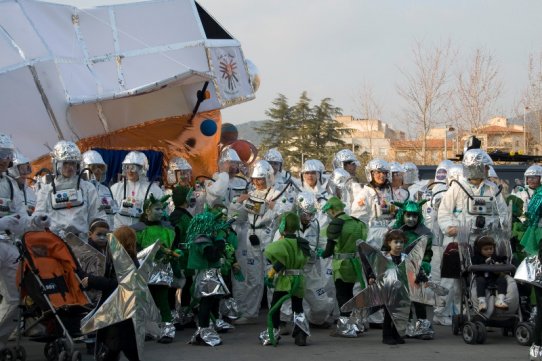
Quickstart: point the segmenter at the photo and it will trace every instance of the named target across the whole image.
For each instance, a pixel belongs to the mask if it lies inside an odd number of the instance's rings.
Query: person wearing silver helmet
[[[323,206],[329,195],[327,192],[326,187],[324,183],[323,174],[325,170],[323,163],[321,161],[314,159],[309,159],[304,162],[301,171],[300,187],[303,192],[308,192],[313,194],[317,200],[317,202]],[[317,217],[322,227],[326,224],[328,217],[321,212],[318,212]]]
[[[235,150],[230,147],[225,147],[221,152],[218,162],[218,172],[213,175],[212,180],[205,181],[203,185],[196,185],[196,194],[201,189],[205,194],[205,202],[212,207],[218,204],[223,205],[235,213],[240,206],[237,201],[238,196],[248,193],[249,183],[240,172],[242,161]]]
[[[314,193],[306,191],[303,191],[297,194],[295,202],[295,208],[300,218],[301,228],[298,233],[302,237],[308,241],[311,249],[311,254],[305,266],[304,271],[305,282],[304,311],[307,318],[311,324],[327,328],[332,324],[334,315],[338,315],[338,310],[335,300],[335,288],[332,275],[331,258],[324,259],[317,257],[317,250],[324,247],[325,240],[320,237],[320,232],[323,228],[322,224],[319,222],[318,215],[321,211],[321,207]],[[285,322],[291,322],[293,315],[289,306],[289,301],[286,301],[283,307],[281,307],[281,320]],[[278,230],[274,237],[274,242],[282,236]],[[270,302],[272,290],[268,290],[268,299]]]
[[[7,175],[8,169],[12,163],[14,156],[15,148],[11,138],[5,134],[0,134],[0,255],[0,295],[2,295],[2,300],[0,303],[0,353],[4,353],[7,341],[11,332],[13,331],[17,324],[16,320],[17,308],[19,301],[19,295],[16,278],[19,257],[19,253],[15,247],[14,242],[24,231],[28,223],[28,216],[23,201],[21,193],[17,191],[18,187],[15,181]]]
[[[100,154],[94,150],[88,150],[82,154],[82,160],[81,167],[88,174],[87,179],[95,186],[100,203],[100,209],[106,213],[109,226],[112,230],[114,223],[114,215],[118,210],[118,206],[113,197],[113,194],[110,188],[106,185],[104,183],[106,179],[107,171],[107,165]]]
[[[327,198],[334,196],[338,197],[345,205],[344,212],[349,215],[352,201],[354,194],[354,190],[359,187],[359,183],[355,183],[352,178],[350,174],[345,169],[341,168],[336,168],[331,174],[327,181],[326,186]]]
[[[278,225],[276,221],[283,211],[281,202],[277,200],[281,192],[274,188],[274,171],[271,165],[265,160],[259,160],[253,164],[250,172],[253,189],[246,194],[240,194],[234,202],[242,207],[237,209],[238,213],[236,230],[245,230],[238,233],[239,244],[235,254],[241,269],[241,273],[245,276],[245,280],[232,279],[233,294],[238,304],[242,315],[235,323],[247,323],[255,321],[258,315],[264,290],[263,278],[266,266],[264,261],[263,250],[271,242]]]
[[[265,160],[273,167],[275,180],[275,187],[280,187],[288,183],[291,178],[291,174],[287,171],[283,170],[283,166],[284,162],[283,158],[280,152],[275,148],[270,148],[264,155],[263,159]]]
[[[86,239],[91,221],[99,218],[106,221],[106,214],[100,207],[100,201],[94,185],[82,179],[81,168],[82,155],[75,142],[62,140],[58,142],[53,148],[51,155],[53,163],[53,178],[50,184],[43,185],[37,195],[36,209],[32,217],[33,224],[39,228],[43,228],[50,224],[49,229],[62,237],[66,233],[70,232],[78,236],[82,239]]]
[[[508,209],[500,190],[491,182],[487,181],[488,167],[493,162],[486,152],[480,149],[471,149],[464,153],[462,164],[464,177],[456,181],[451,182],[449,189],[443,195],[438,211],[438,224],[444,235],[442,252],[446,253],[446,248],[453,247],[451,243],[459,241],[457,237],[468,234],[469,239],[464,241],[471,242],[479,235],[506,229],[509,225]],[[450,268],[443,265],[440,284],[449,290],[449,294],[442,299],[436,299],[439,306],[435,308],[434,322],[447,325],[451,324],[451,317],[458,308],[460,300],[459,283],[457,279],[450,277],[455,275],[445,272],[445,268],[449,270]],[[441,262],[446,263],[446,257]],[[477,206],[481,204],[485,207]]]
[[[381,159],[373,159],[367,165],[365,171],[368,184],[358,189],[354,194],[351,215],[359,219],[370,226],[374,221],[383,222],[387,224],[393,220],[395,214],[392,205],[392,201],[395,201],[390,181],[390,168],[389,163]]]
[[[193,176],[192,167],[186,159],[181,157],[175,157],[170,160],[168,165],[166,182],[167,188],[164,194],[168,195],[172,195],[172,190],[178,186],[192,188],[193,180]],[[201,197],[197,198],[195,193],[192,191],[188,193],[189,199],[187,199],[186,209],[192,216],[196,214],[196,208],[201,211],[203,208],[204,200],[200,193],[197,194]],[[175,207],[172,196],[168,201],[168,213],[170,214],[174,211]]]
[[[28,185],[28,180],[32,178],[30,176],[32,171],[31,167],[30,162],[19,150],[15,150],[12,165],[8,171],[9,175],[15,179],[17,183],[19,192],[21,192],[27,212],[29,216],[34,212],[37,198],[36,193],[34,189]]]
[[[391,176],[391,186],[394,200],[399,202],[403,202],[409,199],[409,195],[408,191],[403,188],[403,178],[405,170],[401,164],[397,162],[390,162],[389,164]]]
[[[417,167],[414,163],[410,162],[406,162],[402,164],[405,171],[403,178],[403,187],[408,190],[410,196],[410,200],[419,200],[419,195],[423,193],[429,183],[429,180],[419,180],[419,171]]]
[[[308,319],[312,324],[324,327],[330,326],[333,322],[334,315],[338,315],[338,310],[335,300],[335,290],[334,281],[332,275],[332,258],[325,259],[317,257],[317,250],[324,247],[325,240],[320,238],[320,232],[323,226],[319,221],[317,217],[321,211],[321,207],[314,193],[308,192],[300,192],[296,198],[296,206],[301,222],[300,236],[308,240],[311,250],[311,256],[307,262],[304,272],[305,278],[305,295],[304,299],[307,305],[304,309]]]
[[[347,171],[355,182],[357,182],[356,171],[358,166],[360,166],[360,162],[352,151],[347,149],[344,149],[337,152],[334,157],[332,164],[334,169],[342,168]]]
[[[524,174],[524,186],[520,186],[516,188],[512,194],[523,200],[523,209],[524,215],[527,210],[529,202],[536,191],[541,185],[542,171],[542,166],[534,164],[527,168]]]
[[[122,180],[112,185],[111,190],[114,198],[119,206],[119,210],[114,216],[114,229],[124,225],[132,225],[139,222],[139,219],[143,212],[143,206],[146,199],[152,194],[157,200],[163,196],[163,192],[159,185],[154,182],[149,182],[146,175],[149,168],[148,160],[144,153],[137,151],[130,151],[125,157],[122,163]]]

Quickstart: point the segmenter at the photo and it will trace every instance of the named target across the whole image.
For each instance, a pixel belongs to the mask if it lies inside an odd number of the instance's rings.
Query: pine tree
[[[336,116],[341,114],[342,110],[332,104],[332,98],[323,98],[318,105],[312,107],[310,98],[305,90],[295,105],[289,106],[287,98],[281,94],[272,102],[273,106],[265,112],[270,119],[254,130],[263,136],[260,149],[262,153],[271,148],[277,148],[281,153],[285,161],[285,168],[294,166],[301,167],[302,160],[313,159],[318,159],[328,164],[336,151],[344,147],[344,143],[340,138],[348,134],[351,130],[341,128],[341,124],[335,120]]]

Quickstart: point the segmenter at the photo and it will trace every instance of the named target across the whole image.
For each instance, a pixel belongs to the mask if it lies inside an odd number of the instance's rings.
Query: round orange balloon
[[[250,164],[256,159],[258,152],[257,148],[251,143],[245,140],[237,140],[229,146],[236,151],[242,161],[246,164]]]

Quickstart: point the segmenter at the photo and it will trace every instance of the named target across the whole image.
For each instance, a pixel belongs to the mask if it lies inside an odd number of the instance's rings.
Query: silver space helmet
[[[56,175],[60,175],[62,172],[62,167],[64,162],[73,162],[77,163],[77,169],[76,173],[78,174],[80,170],[80,165],[82,158],[80,150],[74,142],[62,140],[57,143],[53,148],[51,154],[53,165]]]

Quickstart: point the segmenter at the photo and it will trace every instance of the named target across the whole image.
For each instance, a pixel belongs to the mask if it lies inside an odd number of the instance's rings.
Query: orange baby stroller
[[[18,347],[21,336],[28,336],[32,341],[45,342],[44,353],[47,361],[72,361],[81,360],[81,352],[74,350],[74,340],[81,339],[80,326],[80,321],[92,308],[88,297],[82,289],[80,280],[81,268],[70,248],[60,237],[49,231],[34,231],[25,233],[18,246],[21,256],[20,269],[18,273],[18,283],[20,287],[21,301],[21,322],[24,326],[19,328],[17,343]],[[34,331],[39,328],[43,331],[38,333]]]

